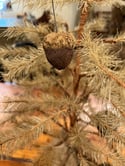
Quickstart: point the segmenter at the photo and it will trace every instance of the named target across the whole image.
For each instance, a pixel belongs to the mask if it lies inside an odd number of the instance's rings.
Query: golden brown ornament
[[[65,69],[70,63],[72,59],[74,51],[75,43],[76,43],[75,40],[74,36],[71,33],[67,32],[53,32],[44,37],[43,44],[43,48],[44,48],[47,59],[51,65],[57,69],[62,70],[60,69]]]

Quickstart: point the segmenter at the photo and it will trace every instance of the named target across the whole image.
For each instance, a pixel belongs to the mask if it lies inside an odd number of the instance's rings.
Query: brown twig
[[[82,39],[82,35],[84,27],[86,21],[88,16],[89,6],[88,2],[86,2],[86,6],[87,5],[86,7],[84,3],[83,6],[81,8],[80,22],[79,25],[78,35],[77,37],[79,41]],[[80,73],[80,56],[78,55],[77,54],[76,65],[74,69],[73,85],[73,91],[75,96],[77,96],[79,86],[80,78],[81,80]]]
[[[80,20],[78,32],[78,37],[77,35],[78,40],[81,40],[82,39],[82,35],[84,27],[85,24],[87,19],[89,10],[88,11],[89,7],[89,5],[86,1],[86,7],[84,3],[82,7],[81,6],[81,11]]]
[[[123,37],[120,38],[116,39],[111,38],[107,39],[103,39],[103,42],[108,43],[112,43],[110,44],[115,43],[122,41],[120,42],[125,41],[125,38]]]
[[[118,41],[114,39],[103,39],[103,42],[106,43],[112,43],[110,44],[115,43]]]

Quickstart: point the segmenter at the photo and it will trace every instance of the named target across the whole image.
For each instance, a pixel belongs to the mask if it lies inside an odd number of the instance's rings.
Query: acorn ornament
[[[43,42],[43,46],[46,56],[47,59],[50,64],[55,68],[59,70],[64,69],[69,65],[72,59],[74,51],[75,43],[75,38],[71,33],[67,32],[52,32],[45,36]]]

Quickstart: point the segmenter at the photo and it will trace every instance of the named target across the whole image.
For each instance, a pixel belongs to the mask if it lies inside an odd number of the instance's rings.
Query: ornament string
[[[55,9],[54,5],[54,1],[52,0],[52,7],[54,18],[55,30],[57,33],[58,31],[56,19]]]

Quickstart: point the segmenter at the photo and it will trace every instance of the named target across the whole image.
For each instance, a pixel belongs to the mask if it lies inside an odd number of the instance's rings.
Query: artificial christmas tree
[[[0,49],[1,57],[1,61],[4,71],[1,72],[5,82],[0,84],[1,92],[1,104],[0,125],[1,131],[0,135],[1,157],[1,162],[5,159],[12,160],[24,161],[23,165],[46,166],[99,166],[103,165],[120,166],[125,166],[124,152],[125,146],[125,129],[124,110],[125,106],[124,102],[125,98],[124,87],[125,89],[125,70],[123,58],[119,57],[119,51],[121,54],[121,47],[117,47],[117,55],[115,52],[114,44],[119,42],[124,43],[124,32],[120,33],[120,31],[105,36],[102,31],[98,33],[98,25],[103,24],[103,28],[106,28],[106,33],[108,33],[107,27],[104,18],[100,20],[91,20],[89,16],[92,8],[95,3],[105,3],[106,6],[109,1],[94,0],[72,1],[61,0],[49,1],[35,0],[35,4],[33,0],[23,0],[25,6],[37,9],[38,6],[42,8],[46,5],[52,9],[53,13],[47,22],[44,21],[36,25],[25,21],[25,26],[21,27],[12,27],[7,29],[2,35],[9,38],[13,38],[23,43],[21,47],[13,46],[2,46]],[[68,25],[68,23],[61,22],[57,20],[54,8],[55,5],[65,5],[76,2],[80,13],[78,29],[70,32],[67,27],[64,31],[62,25]],[[110,1],[113,11],[116,4],[121,11],[120,4],[124,1]],[[10,85],[5,84],[8,81],[13,83]],[[23,47],[25,42],[30,43]]]

